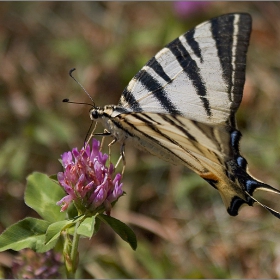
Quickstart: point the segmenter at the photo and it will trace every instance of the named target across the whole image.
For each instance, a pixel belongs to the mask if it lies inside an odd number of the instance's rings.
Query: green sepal
[[[95,218],[97,217],[95,216],[94,216],[86,218],[84,221],[83,220],[78,228],[77,232],[82,236],[90,238],[95,234],[96,234],[99,229],[100,225],[100,220]]]
[[[61,233],[61,231],[68,229],[75,226],[75,222],[71,221],[63,220],[64,221],[59,221],[51,224],[48,228],[46,234],[46,240],[45,238],[46,245],[47,245],[52,242],[53,242],[58,239]]]

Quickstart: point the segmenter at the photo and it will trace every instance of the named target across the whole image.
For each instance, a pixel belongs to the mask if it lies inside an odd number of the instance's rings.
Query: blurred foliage
[[[247,158],[252,174],[278,188],[280,180],[280,127],[279,123],[280,115],[279,73],[280,67],[280,4],[276,2],[209,2],[198,7],[193,3],[179,13],[174,2],[0,2],[0,129],[0,227],[1,231],[9,225],[29,215],[34,215],[23,203],[23,193],[25,186],[25,178],[33,171],[40,171],[50,175],[62,170],[58,159],[62,153],[74,147],[81,147],[90,124],[87,106],[60,103],[64,97],[79,102],[91,102],[82,90],[68,75],[69,68],[76,67],[75,76],[87,90],[97,105],[116,104],[124,87],[142,66],[167,43],[202,21],[229,12],[249,12],[253,18],[253,28],[247,62],[247,77],[243,100],[237,115],[238,125],[242,132],[241,151]],[[92,240],[84,240],[81,245],[81,277],[89,278],[280,278],[280,251],[279,240],[280,222],[260,207],[244,207],[238,217],[229,217],[217,192],[196,175],[184,168],[171,166],[152,156],[140,152],[132,147],[126,147],[127,166],[125,176],[125,190],[128,194],[121,199],[111,215],[131,224],[138,236],[139,248],[135,253],[105,226]],[[1,274],[4,278],[11,265],[14,252],[5,252],[0,255]],[[279,203],[270,196],[263,199],[265,203],[279,210]],[[119,145],[113,147],[113,159],[117,160],[119,153]]]

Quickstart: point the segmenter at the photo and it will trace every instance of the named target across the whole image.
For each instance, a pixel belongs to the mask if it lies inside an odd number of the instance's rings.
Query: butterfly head
[[[91,120],[97,121],[105,117],[106,118],[110,118],[112,115],[114,111],[114,106],[108,105],[103,107],[96,107],[94,106],[90,111],[90,116]]]
[[[90,116],[91,120],[96,120],[94,121],[98,120],[99,117],[103,114],[103,110],[99,110],[102,108],[94,107],[92,107],[94,108],[90,110]]]

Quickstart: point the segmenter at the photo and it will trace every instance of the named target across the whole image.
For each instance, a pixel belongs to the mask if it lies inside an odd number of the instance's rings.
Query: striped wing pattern
[[[245,79],[246,56],[251,28],[251,17],[246,14],[234,14],[222,16],[201,24],[192,30],[184,34],[170,43],[152,58],[134,77],[124,91],[118,105],[132,112],[148,112],[178,114],[197,121],[210,124],[217,123],[222,123],[228,120],[229,116],[237,110],[242,99],[243,87]]]
[[[177,38],[156,54],[134,77],[125,89],[120,99],[118,106],[106,106],[102,108],[95,108],[91,110],[91,117],[103,123],[104,127],[121,143],[131,142],[137,147],[147,151],[172,164],[187,166],[219,191],[229,214],[234,216],[238,214],[239,207],[244,203],[252,206],[254,202],[259,202],[252,196],[255,190],[260,189],[280,194],[278,190],[253,178],[248,172],[246,159],[239,154],[239,142],[242,134],[237,130],[235,122],[235,113],[241,103],[245,79],[246,57],[251,29],[251,16],[247,14],[226,14],[201,24]],[[280,218],[280,214],[274,210],[259,203],[274,215]]]

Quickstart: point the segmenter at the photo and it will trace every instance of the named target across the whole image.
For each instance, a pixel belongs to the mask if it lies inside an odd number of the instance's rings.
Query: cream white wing
[[[221,16],[199,25],[173,41],[155,55],[132,79],[124,91],[118,105],[131,112],[145,112],[177,114],[196,121],[209,124],[226,122],[235,112],[241,102],[245,77],[246,56],[251,29],[251,17],[247,14],[232,14]]]

